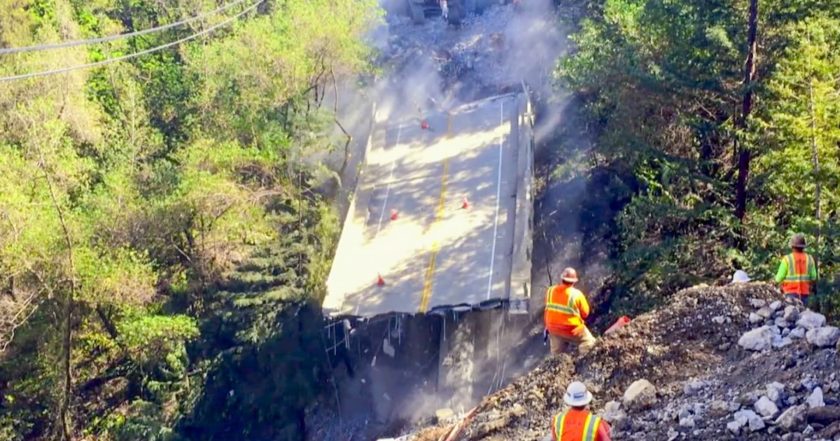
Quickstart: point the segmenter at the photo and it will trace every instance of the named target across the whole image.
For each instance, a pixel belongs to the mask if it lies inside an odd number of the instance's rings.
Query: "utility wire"
[[[207,12],[183,20],[160,26],[143,30],[133,32],[90,39],[45,44],[14,48],[0,48],[0,56],[18,53],[52,50],[107,42],[149,34],[169,29],[194,22],[225,11],[246,1],[244,0],[237,0],[233,2],[219,7],[212,11]]]
[[[167,48],[175,46],[207,34],[219,28],[227,25],[244,15],[252,11],[266,1],[260,0],[236,15],[211,27],[178,40],[138,52],[114,58],[91,63],[45,71],[4,77],[0,77],[0,83],[65,73],[77,70],[102,66],[134,58],[151,53],[157,52]]]

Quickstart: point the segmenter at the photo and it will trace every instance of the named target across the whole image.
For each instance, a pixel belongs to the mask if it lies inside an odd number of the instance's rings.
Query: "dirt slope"
[[[656,387],[656,396],[649,408],[632,410],[613,402],[606,417],[613,420],[614,439],[658,440],[695,439],[784,439],[835,439],[834,430],[840,423],[832,424],[840,386],[834,373],[840,364],[833,342],[825,348],[817,347],[804,335],[788,339],[790,335],[805,333],[806,329],[783,319],[784,305],[774,310],[765,305],[780,297],[770,285],[760,283],[722,287],[697,286],[677,293],[670,304],[637,318],[629,325],[612,335],[602,338],[590,352],[575,361],[568,355],[548,358],[534,371],[481,402],[472,418],[467,418],[458,440],[540,440],[546,435],[551,416],[560,410],[565,386],[573,379],[583,380],[596,395],[593,408],[603,414],[605,405],[612,400],[620,402],[628,386],[636,380],[646,379]],[[763,351],[747,350],[738,344],[744,334],[762,325],[767,325],[764,337],[769,338]],[[421,432],[413,440],[436,440],[449,429],[447,423]],[[815,394],[820,387],[825,406],[811,411],[803,404]],[[790,425],[777,422],[778,416],[792,407],[797,418]],[[762,398],[770,394],[778,410],[772,413]],[[774,395],[768,392],[768,385],[775,382],[782,386],[780,392]],[[823,327],[827,334],[834,334],[830,327]],[[756,316],[756,311],[769,317]],[[759,409],[768,413],[763,418]]]

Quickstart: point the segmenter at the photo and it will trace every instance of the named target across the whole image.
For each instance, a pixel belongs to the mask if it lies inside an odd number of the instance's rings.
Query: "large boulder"
[[[752,330],[742,335],[738,342],[739,345],[745,349],[755,351],[762,351],[770,348],[773,341],[774,334],[769,326],[763,326]]]
[[[816,328],[807,331],[806,336],[807,341],[813,345],[819,347],[827,347],[834,346],[840,339],[840,329],[832,326],[828,326],[824,327]]]
[[[826,319],[824,315],[809,310],[805,310],[800,316],[796,323],[797,326],[805,328],[810,330],[824,326],[826,323]]]
[[[775,425],[788,432],[795,430],[805,422],[806,410],[806,405],[797,405],[789,408],[780,415],[775,421]]]
[[[644,379],[640,379],[631,384],[624,393],[623,398],[623,405],[629,409],[646,409],[652,406],[656,403],[656,388],[648,381]]]

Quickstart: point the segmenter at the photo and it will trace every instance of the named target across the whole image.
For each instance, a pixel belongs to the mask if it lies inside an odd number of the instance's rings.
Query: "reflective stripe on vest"
[[[571,292],[567,300],[567,304],[555,303],[553,301],[553,292],[556,285],[548,288],[547,295],[548,300],[546,304],[546,309],[560,312],[565,314],[579,316],[580,313],[575,302],[577,295],[575,292]]]
[[[587,418],[585,425],[585,429],[584,434],[582,441],[595,441],[595,437],[597,428],[600,423],[600,417],[595,417],[590,413]]]
[[[565,419],[566,413],[562,414],[555,415],[554,426],[555,430],[555,434],[557,441],[562,441],[562,434],[564,430],[565,423]]]
[[[795,259],[793,254],[786,255],[786,261],[788,266],[788,270],[784,281],[787,282],[811,281],[810,271],[813,266],[813,260],[810,255],[806,254],[806,264],[802,273],[798,272],[795,263]]]
[[[785,256],[785,262],[787,266],[787,272],[782,284],[782,288],[783,292],[805,296],[810,293],[810,282],[814,282],[810,274],[814,269],[815,263],[810,255],[803,252],[805,263],[797,268],[795,254],[792,253]]]
[[[598,427],[601,422],[601,417],[595,417],[592,413],[588,412],[583,426],[583,429],[579,435],[572,430],[564,437],[566,419],[568,415],[568,411],[564,413],[556,415],[554,418],[554,430],[557,441],[595,441]]]

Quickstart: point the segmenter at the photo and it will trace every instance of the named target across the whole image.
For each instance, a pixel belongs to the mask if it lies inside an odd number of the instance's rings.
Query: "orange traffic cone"
[[[429,129],[430,126],[428,121],[425,119],[424,118],[421,122],[421,129],[425,130]]]
[[[399,211],[395,209],[392,209],[390,214],[390,218],[392,221],[397,220],[399,215]]]
[[[461,207],[462,209],[466,209],[470,208],[470,204],[467,198],[468,197],[463,197],[462,201],[462,205]]]
[[[380,287],[385,285],[385,282],[381,274],[377,274],[377,283],[376,281],[377,286],[381,286]]]

